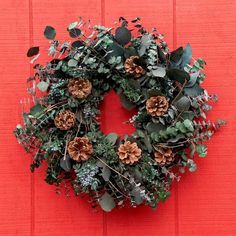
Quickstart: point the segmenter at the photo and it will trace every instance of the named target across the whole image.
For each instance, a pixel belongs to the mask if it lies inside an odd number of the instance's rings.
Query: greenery
[[[82,18],[68,26],[67,30],[73,42],[59,42],[56,38],[56,30],[51,26],[45,26],[44,35],[51,42],[47,53],[54,58],[44,65],[35,64],[35,74],[28,79],[29,86],[28,90],[35,102],[34,106],[28,111],[23,113],[24,125],[17,125],[14,132],[21,145],[34,157],[30,168],[32,172],[44,162],[48,163],[45,179],[47,183],[59,186],[69,181],[76,194],[86,193],[93,198],[92,204],[99,205],[105,211],[110,211],[116,206],[121,207],[128,203],[135,207],[141,204],[145,204],[155,208],[160,201],[164,201],[170,194],[171,183],[175,180],[179,180],[179,174],[184,172],[187,167],[191,173],[196,170],[195,156],[203,157],[207,156],[207,147],[205,141],[211,138],[215,131],[225,124],[224,119],[213,122],[207,120],[207,112],[212,109],[212,103],[218,100],[216,95],[209,95],[201,85],[205,78],[204,70],[205,62],[202,58],[192,60],[192,49],[190,44],[170,52],[162,34],[158,33],[154,27],[150,33],[142,26],[139,16],[130,22],[123,17],[119,18],[120,25],[115,29],[96,25],[92,27],[90,22],[85,22]],[[107,135],[101,132],[98,118],[100,113],[99,105],[106,93],[113,88],[120,96],[122,105],[127,109],[137,108],[137,114],[129,120],[137,130],[130,136],[126,135],[123,139],[112,133]],[[76,161],[68,153],[68,144],[76,137],[87,137],[92,144],[92,153],[88,160]],[[76,98],[68,91],[69,81],[75,78],[80,78],[89,81],[93,88],[86,98]],[[141,158],[133,164],[124,163],[119,155],[121,145],[128,142],[136,143],[141,152]],[[60,112],[70,110],[76,117],[74,126],[67,130],[62,130],[55,126],[55,118]],[[155,116],[151,115],[147,108],[148,99],[164,97],[167,104],[165,113]],[[40,47],[33,47],[28,50],[27,55],[35,63],[39,55]],[[127,69],[127,60],[136,57],[135,68],[131,74],[132,66]],[[44,96],[36,96],[38,90],[42,92]],[[163,159],[159,162],[160,154]],[[171,155],[172,159],[166,159]]]

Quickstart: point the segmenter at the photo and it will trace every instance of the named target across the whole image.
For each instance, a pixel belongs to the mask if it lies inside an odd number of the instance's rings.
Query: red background
[[[1,0],[0,5],[0,72],[1,76],[0,91],[0,235],[44,236],[48,235],[111,236],[143,235],[147,236],[162,235],[188,236],[192,235],[201,236],[207,235],[232,236],[236,235],[236,157],[235,153],[236,131],[236,59],[235,55],[236,41],[236,0],[230,0],[134,0],[84,0],[76,1],[60,0],[56,1],[40,0]],[[67,199],[63,196],[57,196],[53,187],[44,184],[44,169],[40,169],[34,175],[29,172],[30,157],[25,155],[12,134],[15,124],[20,122],[21,109],[19,101],[27,96],[25,80],[32,71],[25,55],[29,47],[39,45],[48,46],[48,42],[43,38],[42,33],[45,25],[52,25],[58,30],[58,40],[67,37],[66,27],[80,16],[92,19],[95,24],[102,23],[110,26],[121,15],[130,19],[136,16],[141,16],[145,26],[150,28],[155,25],[164,34],[171,49],[190,42],[194,50],[194,58],[201,56],[207,61],[207,79],[204,84],[210,93],[219,93],[220,101],[214,106],[214,110],[209,116],[212,120],[223,116],[228,122],[228,126],[222,129],[209,143],[209,154],[206,159],[197,161],[198,169],[195,174],[187,173],[178,185],[174,184],[171,197],[155,211],[145,207],[134,209],[128,209],[116,210],[108,214],[100,212],[94,213],[84,199],[72,197]],[[110,94],[103,105],[103,129],[108,132],[114,130],[121,134],[125,133],[126,127],[120,124],[129,117],[121,108],[118,100],[114,94]],[[107,117],[113,121],[108,124]]]

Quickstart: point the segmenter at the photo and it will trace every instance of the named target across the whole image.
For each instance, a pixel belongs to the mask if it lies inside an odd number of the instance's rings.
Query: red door
[[[84,0],[76,1],[60,0],[56,1],[40,0],[1,0],[0,27],[0,72],[1,76],[0,89],[0,221],[0,235],[41,236],[51,235],[74,236],[131,236],[135,235],[150,236],[164,235],[169,236],[175,235],[186,236],[232,236],[236,235],[236,156],[235,152],[236,132],[236,59],[235,51],[236,45],[236,0],[200,0],[196,1],[182,0],[128,0]],[[211,92],[219,94],[220,99],[209,116],[212,120],[222,116],[228,121],[228,125],[209,142],[209,154],[206,159],[197,161],[198,169],[195,174],[187,173],[178,184],[174,184],[171,197],[155,211],[145,207],[134,209],[128,209],[116,210],[111,213],[93,212],[85,199],[76,198],[72,196],[68,199],[64,196],[57,196],[53,187],[44,184],[44,169],[38,170],[33,176],[29,171],[30,157],[26,155],[13,136],[12,131],[16,124],[20,122],[20,114],[23,109],[27,110],[30,105],[27,101],[25,80],[32,71],[25,55],[29,47],[41,45],[47,48],[48,43],[42,35],[45,25],[53,25],[57,30],[59,39],[65,39],[67,35],[66,28],[68,24],[76,20],[80,16],[92,19],[95,24],[103,23],[109,26],[121,16],[125,16],[129,19],[140,16],[147,27],[156,26],[159,32],[163,33],[171,49],[190,42],[194,50],[194,57],[203,57],[207,62],[207,79],[204,86]],[[112,106],[116,112],[107,111],[111,99],[107,99],[103,105],[103,130],[108,131],[115,130],[121,135],[127,130],[121,123],[130,115],[123,111],[115,96],[112,92],[109,96],[113,98]],[[113,117],[114,123],[106,123],[108,116]]]

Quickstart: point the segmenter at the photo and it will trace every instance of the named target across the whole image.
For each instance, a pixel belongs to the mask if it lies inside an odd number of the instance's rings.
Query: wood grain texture
[[[235,49],[236,45],[236,2],[232,0],[200,0],[196,1],[178,0],[155,0],[137,1],[93,0],[70,1],[64,0],[53,1],[41,0],[9,0],[0,2],[1,11],[0,18],[0,50],[2,54],[0,61],[1,82],[0,87],[0,196],[0,235],[41,236],[75,236],[121,236],[143,235],[154,236],[160,235],[167,236],[198,236],[202,235],[215,236],[236,236],[236,157],[235,153],[236,133],[236,69],[235,65],[236,61]],[[171,197],[154,211],[146,207],[135,209],[117,209],[111,213],[93,212],[85,199],[75,198],[72,191],[70,199],[56,195],[53,187],[48,185],[44,182],[45,172],[45,166],[32,176],[29,172],[30,157],[26,155],[13,136],[12,131],[16,124],[20,122],[20,113],[22,109],[19,103],[20,99],[26,102],[25,109],[29,109],[30,105],[27,101],[25,80],[32,71],[25,55],[29,46],[41,46],[41,55],[47,55],[48,41],[44,39],[43,32],[45,25],[51,25],[57,29],[59,41],[69,39],[66,29],[69,23],[77,20],[79,16],[92,19],[95,24],[101,23],[111,26],[121,15],[130,19],[136,16],[141,16],[145,25],[149,30],[153,26],[157,26],[158,31],[164,34],[167,42],[171,49],[189,42],[193,47],[194,58],[203,57],[207,62],[207,78],[204,86],[212,93],[219,93],[220,101],[214,106],[214,111],[210,112],[209,118],[214,119],[222,117],[228,120],[228,126],[222,129],[209,143],[209,154],[205,160],[197,160],[198,170],[195,174],[188,173],[182,177],[181,182],[173,185]],[[103,112],[101,119],[103,131],[107,133],[114,131],[121,135],[133,132],[133,127],[122,123],[131,117],[136,111],[128,112],[123,109],[116,94],[112,92],[107,95],[101,107]],[[41,56],[39,62],[45,62],[48,56]]]
[[[25,53],[29,46],[29,18],[28,13],[29,7],[27,2],[18,2],[10,0],[8,1],[1,1],[0,28],[0,52],[1,50],[0,67],[1,80],[0,87],[0,162],[0,235],[25,235],[27,236],[31,234],[31,181],[29,169],[30,160],[18,144],[12,132],[16,123],[20,123],[20,112],[21,110],[19,102],[21,98],[26,97],[25,92],[26,87],[25,80],[30,72]]]
[[[207,63],[206,70],[207,78],[204,85],[211,93],[218,93],[220,98],[219,102],[214,106],[214,110],[209,113],[209,118],[214,120],[220,117],[224,117],[228,122],[228,126],[222,129],[209,143],[209,154],[205,160],[197,160],[198,170],[194,175],[188,174],[184,177],[179,185],[179,235],[183,236],[194,235],[222,235],[231,236],[236,235],[236,184],[235,180],[236,168],[235,142],[236,126],[235,122],[236,110],[236,67],[235,69],[236,58],[235,50],[236,44],[236,20],[235,16],[236,8],[236,2],[228,0],[206,1],[202,0],[190,2],[186,0],[176,1],[176,42],[177,46],[190,42],[194,50],[193,55],[194,58],[203,57]]]
[[[44,181],[45,175],[45,167],[35,173],[35,212],[35,228],[34,233],[41,236],[58,235],[69,236],[74,235],[87,236],[88,234],[92,236],[98,236],[103,235],[103,216],[102,212],[94,212],[91,208],[86,199],[75,198],[73,192],[70,193],[71,196],[68,200],[63,192],[61,197],[55,194],[55,188],[47,185]],[[73,3],[67,0],[53,1],[49,4],[48,0],[32,1],[32,33],[34,45],[41,45],[42,54],[47,54],[48,42],[43,36],[43,32],[46,25],[51,25],[57,30],[57,39],[62,41],[71,40],[67,30],[68,25],[72,22],[77,21],[81,15],[86,20],[91,18],[94,24],[101,24],[101,5],[100,1],[92,0],[85,0]],[[45,62],[47,56],[41,56],[40,61]]]
[[[126,236],[131,235],[147,235],[151,236],[158,235],[168,236],[175,235],[176,229],[176,195],[174,194],[175,190],[173,190],[173,194],[168,200],[168,204],[161,204],[155,211],[147,207],[144,207],[136,209],[120,209],[106,215],[107,229],[107,235],[119,236],[122,235]],[[110,26],[122,16],[130,20],[137,16],[141,17],[143,25],[150,30],[154,26],[156,26],[158,31],[164,34],[167,41],[171,48],[173,48],[173,13],[172,9],[173,9],[172,1],[169,0],[165,1],[154,1],[150,0],[140,1],[129,0],[131,1],[120,0],[118,4],[116,0],[105,1],[104,7],[105,19],[105,24]],[[118,114],[122,114],[122,109],[119,103],[114,103],[114,94],[111,94],[105,101],[105,108],[111,108],[109,109],[104,109],[103,116],[112,121],[111,124],[106,122],[106,128],[111,131],[115,122],[116,126],[116,130],[120,128],[121,134],[125,134],[125,131],[119,123],[121,123],[121,118]],[[131,129],[127,130],[131,132]]]

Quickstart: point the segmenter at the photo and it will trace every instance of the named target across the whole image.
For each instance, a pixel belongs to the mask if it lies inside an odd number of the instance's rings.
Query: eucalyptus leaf
[[[38,83],[37,86],[38,89],[43,92],[46,92],[49,86],[49,84],[47,82],[43,81],[42,81]]]
[[[27,53],[27,57],[31,57],[37,55],[39,52],[39,47],[33,47],[29,48],[29,49]]]
[[[122,92],[120,95],[120,97],[121,103],[124,108],[128,110],[131,110],[135,108],[137,106],[129,100]]]
[[[115,32],[115,38],[118,43],[122,45],[125,45],[130,42],[131,38],[131,34],[129,30],[125,27],[118,27]]]
[[[105,181],[109,181],[111,174],[111,170],[106,166],[104,166],[102,170],[102,176]]]
[[[187,64],[189,64],[191,62],[192,54],[192,49],[190,44],[188,43],[184,49],[182,57],[182,60],[181,65],[183,69]]]
[[[69,172],[70,172],[70,171],[72,167],[71,161],[70,157],[66,156],[65,160],[63,156],[60,160],[60,166],[64,171]]]
[[[137,51],[134,47],[129,47],[124,49],[124,54],[125,58],[128,58],[132,56],[138,56],[138,52]]]
[[[196,84],[194,86],[190,88],[186,88],[184,89],[184,93],[188,96],[198,96],[203,94],[204,93],[204,89],[203,88],[202,89],[200,85]]]
[[[152,151],[152,147],[151,143],[150,138],[149,136],[145,135],[143,139],[144,142],[149,153],[153,152]]]
[[[158,57],[161,62],[161,63],[165,63],[166,61],[166,59],[165,55],[162,50],[159,46],[157,46],[158,56]]]
[[[162,130],[165,130],[166,127],[160,123],[155,123],[149,122],[146,127],[147,132],[150,133],[158,133]]]
[[[183,52],[183,47],[179,47],[179,48],[171,52],[170,57],[170,61],[174,63],[179,63],[182,58],[183,53],[184,51]]]
[[[200,73],[198,70],[197,72],[195,72],[191,74],[190,75],[190,79],[186,85],[185,87],[187,88],[191,88],[192,87],[196,84],[198,77]]]
[[[74,59],[70,59],[68,62],[68,66],[71,67],[76,67],[78,63],[78,61]]]
[[[167,72],[167,76],[172,80],[180,82],[182,84],[183,84],[188,81],[189,81],[190,77],[190,75],[185,71],[174,68],[173,69],[169,69]]]
[[[74,28],[78,25],[78,22],[74,22],[72,23],[68,26],[68,30],[70,30]]]
[[[131,192],[131,194],[133,197],[136,204],[139,205],[143,202],[143,198],[141,197],[141,193],[139,188],[135,187]]]
[[[207,146],[202,144],[198,144],[200,145],[197,145],[196,150],[198,153],[200,158],[201,156],[202,158],[206,156],[207,154]]]
[[[192,121],[194,118],[194,112],[190,111],[186,111],[181,114],[181,119],[183,120],[187,119]]]
[[[166,69],[163,67],[159,67],[156,69],[151,71],[153,75],[153,76],[158,77],[164,78],[164,77],[166,74]]]
[[[188,97],[184,96],[182,97],[177,101],[174,103],[175,108],[176,107],[179,112],[183,112],[189,110],[191,103]]]
[[[116,205],[114,200],[112,196],[108,193],[106,192],[98,201],[99,204],[104,211],[109,212],[114,208],[115,208]]]
[[[115,133],[111,133],[106,136],[106,140],[109,141],[112,145],[116,145],[115,144],[118,139],[118,135]]]
[[[44,31],[44,36],[48,39],[53,40],[55,38],[56,34],[56,30],[51,26],[46,26],[45,30]]]
[[[31,107],[30,111],[30,115],[35,116],[43,111],[43,107],[39,104],[34,105],[33,107]]]
[[[78,38],[81,34],[81,30],[77,28],[71,28],[73,29],[69,30],[69,35],[73,38]]]

